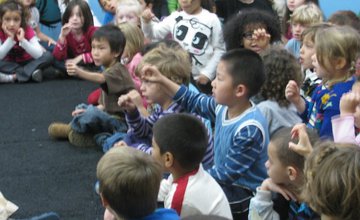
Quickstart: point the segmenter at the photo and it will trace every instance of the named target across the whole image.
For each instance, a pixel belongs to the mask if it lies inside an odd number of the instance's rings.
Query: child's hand
[[[206,76],[202,74],[201,73],[196,81],[197,83],[201,85],[205,85],[210,82],[210,79]]]
[[[145,66],[141,69],[141,79],[146,81],[153,82],[157,83],[161,81],[163,78],[164,77],[157,68],[156,66],[147,65],[143,65]]]
[[[279,193],[287,200],[291,200],[289,199],[296,201],[297,199],[295,195],[291,192],[283,187],[273,182],[271,178],[266,178],[262,183],[260,187],[260,190],[266,191],[270,191],[278,193]]]
[[[51,38],[48,38],[48,46],[50,47],[52,45],[56,45],[56,41]]]
[[[301,101],[300,90],[300,89],[297,84],[294,80],[290,80],[287,85],[285,91],[285,96],[287,100],[296,105],[298,103]]]
[[[60,38],[64,38],[70,33],[71,29],[71,25],[70,23],[66,23],[66,25],[65,23],[61,29]]]
[[[114,147],[130,147],[126,144],[127,143],[123,141],[118,141],[120,142],[116,142],[114,145]]]
[[[70,61],[66,61],[65,66],[66,66],[67,74],[70,76],[76,76],[79,69],[79,68],[74,62]]]
[[[121,95],[118,99],[118,105],[126,111],[128,112],[132,112],[136,110],[137,108],[134,102],[133,101],[130,93],[131,93],[131,91],[128,93],[124,95]]]
[[[343,94],[340,100],[340,115],[343,116],[348,115],[352,115],[355,113],[356,109],[356,108],[360,103],[360,95],[353,92]]]
[[[25,33],[23,28],[19,28],[16,34],[18,41],[22,41],[24,39]]]
[[[85,109],[76,109],[72,112],[72,116],[74,117],[80,114],[81,114],[87,110]]]
[[[143,107],[142,99],[140,93],[136,90],[130,90],[132,91],[128,92],[128,94],[130,98],[137,108],[142,107]]]
[[[257,41],[259,45],[260,44],[265,44],[270,41],[271,35],[267,33],[265,29],[261,28],[254,30],[253,34],[252,39]]]
[[[308,135],[306,131],[306,125],[302,123],[303,124],[296,124],[291,131],[291,135],[292,139],[296,138],[296,136],[299,140],[297,144],[292,142],[289,143],[289,147],[290,149],[298,154],[303,156],[306,157],[311,153],[313,149],[309,139]]]
[[[3,23],[2,24],[2,28],[5,33],[9,38],[14,39],[15,34],[9,30],[7,26]]]
[[[142,14],[142,18],[145,23],[149,23],[155,16],[152,12],[150,8],[148,8],[144,10]]]

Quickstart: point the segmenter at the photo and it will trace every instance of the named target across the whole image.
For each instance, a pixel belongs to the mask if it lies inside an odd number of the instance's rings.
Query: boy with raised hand
[[[191,216],[201,214],[219,216],[228,219],[232,219],[230,207],[227,199],[222,189],[219,185],[203,168],[201,162],[207,147],[207,131],[205,127],[199,119],[189,114],[180,113],[163,116],[154,124],[152,144],[153,148],[152,156],[162,163],[164,170],[172,174],[166,179],[162,180],[159,193],[158,200],[164,202],[164,208],[174,208],[181,217]]]
[[[141,75],[142,79],[151,82],[157,82],[176,102],[181,104],[188,111],[197,113],[215,123],[214,148],[214,165],[208,171],[218,182],[223,189],[230,203],[234,219],[246,219],[247,215],[249,202],[256,189],[267,176],[266,172],[265,163],[267,159],[267,146],[269,139],[268,126],[266,120],[255,105],[249,99],[258,92],[265,79],[263,62],[259,55],[255,52],[245,49],[236,49],[228,52],[222,56],[217,68],[216,78],[212,82],[212,87],[213,97],[206,96],[205,94],[196,94],[190,91],[184,86],[180,86],[170,80],[160,73],[156,67],[147,65],[142,68]]]
[[[97,167],[97,177],[99,180],[99,190],[103,205],[117,220],[137,219],[140,220],[178,220],[179,217],[174,210],[166,209],[156,209],[157,205],[157,197],[159,189],[161,177],[162,177],[161,166],[157,161],[150,156],[142,152],[132,148],[126,147],[116,147],[107,152],[99,161]]]

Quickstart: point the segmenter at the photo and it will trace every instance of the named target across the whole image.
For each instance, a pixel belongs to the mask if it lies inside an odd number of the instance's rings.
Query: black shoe
[[[42,70],[40,69],[36,69],[31,75],[31,79],[36,82],[42,82],[43,78]]]

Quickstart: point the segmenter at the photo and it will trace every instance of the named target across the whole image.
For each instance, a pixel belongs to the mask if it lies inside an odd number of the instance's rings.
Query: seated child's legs
[[[227,186],[220,184],[223,190],[229,201],[232,214],[234,218],[234,220],[237,219],[247,219],[250,201],[250,199],[254,196],[253,192],[247,189],[241,187]]]

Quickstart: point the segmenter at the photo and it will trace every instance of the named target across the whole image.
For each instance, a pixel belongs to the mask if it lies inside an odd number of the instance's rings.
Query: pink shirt
[[[351,143],[355,144],[360,145],[360,135],[356,136],[355,135],[354,116],[350,115],[346,116],[341,116],[337,115],[337,116],[332,117],[332,127],[334,142]]]

